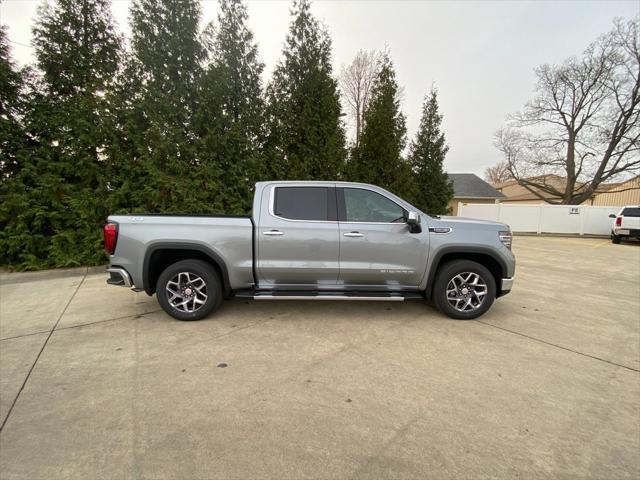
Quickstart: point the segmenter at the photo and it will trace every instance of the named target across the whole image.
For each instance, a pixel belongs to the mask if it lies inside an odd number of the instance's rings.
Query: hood
[[[467,226],[479,225],[490,226],[494,226],[499,229],[508,230],[511,228],[508,225],[500,222],[485,220],[462,217],[452,216],[441,216],[439,221],[448,226],[462,225]]]

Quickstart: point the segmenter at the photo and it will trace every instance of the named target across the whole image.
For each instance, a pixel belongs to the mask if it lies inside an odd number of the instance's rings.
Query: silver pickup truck
[[[457,319],[473,319],[488,311],[494,299],[511,291],[516,261],[511,251],[512,233],[507,225],[485,221],[427,215],[388,191],[372,185],[342,182],[273,182],[256,183],[252,217],[189,215],[161,215],[139,214],[110,216],[104,228],[105,248],[110,256],[109,283],[156,295],[159,303],[168,314],[179,320],[198,320],[213,312],[224,300],[233,296],[264,300],[386,300],[425,299],[434,303],[442,313]]]

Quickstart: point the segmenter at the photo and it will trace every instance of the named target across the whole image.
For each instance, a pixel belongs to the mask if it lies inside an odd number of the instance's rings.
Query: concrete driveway
[[[154,298],[105,285],[105,275],[78,270],[64,273],[4,274],[0,292],[0,479],[110,478],[243,479],[354,478],[640,478],[640,246],[595,239],[516,237],[514,247],[518,260],[516,287],[478,321],[463,322],[447,319],[422,302],[226,302],[217,315],[196,323],[180,323],[161,312]]]

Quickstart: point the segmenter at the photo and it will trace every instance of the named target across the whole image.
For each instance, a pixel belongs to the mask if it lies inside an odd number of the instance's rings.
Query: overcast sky
[[[404,88],[403,110],[407,117],[408,134],[411,138],[417,129],[423,97],[433,83],[439,88],[445,131],[450,149],[445,166],[449,172],[472,172],[481,175],[485,167],[497,162],[501,157],[493,146],[493,133],[503,125],[505,115],[519,109],[531,96],[534,83],[533,67],[545,63],[558,63],[571,55],[579,55],[592,40],[610,29],[613,17],[631,18],[640,15],[639,1],[522,1],[446,2],[424,1],[316,1],[312,5],[313,13],[328,27],[333,43],[334,72],[338,73],[342,65],[349,63],[358,49],[389,49],[396,68],[398,81]],[[248,0],[249,24],[259,45],[260,55],[266,65],[265,81],[280,57],[290,18],[288,1]],[[39,0],[4,0],[0,5],[0,21],[9,27],[9,38],[13,43],[13,55],[19,64],[32,62],[31,29]],[[113,12],[119,28],[128,36],[128,14],[130,0],[114,0]],[[218,6],[216,1],[203,1],[203,24],[215,18]]]

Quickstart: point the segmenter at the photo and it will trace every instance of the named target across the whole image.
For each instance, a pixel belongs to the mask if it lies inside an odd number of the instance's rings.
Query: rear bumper
[[[118,267],[108,267],[106,270],[110,275],[107,280],[107,284],[131,288],[133,284],[130,276],[128,272],[124,268]]]
[[[613,234],[619,236],[627,236],[636,238],[640,238],[640,229],[633,229],[619,228],[613,230]]]

